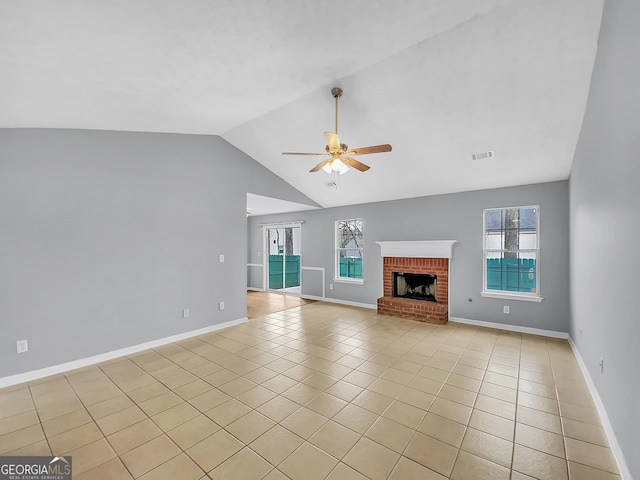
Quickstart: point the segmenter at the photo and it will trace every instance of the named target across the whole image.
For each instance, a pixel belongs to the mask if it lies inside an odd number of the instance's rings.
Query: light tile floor
[[[75,479],[287,479],[399,479],[617,479],[617,467],[581,372],[567,341],[458,324],[439,326],[379,315],[375,311],[316,302],[254,319],[248,323],[85,368],[0,390],[0,455],[72,455]]]

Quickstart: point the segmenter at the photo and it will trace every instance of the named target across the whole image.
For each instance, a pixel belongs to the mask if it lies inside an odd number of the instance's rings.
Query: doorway
[[[267,225],[263,227],[265,232],[266,286],[267,291],[276,292],[300,296],[301,292],[301,224],[285,224],[283,225]]]

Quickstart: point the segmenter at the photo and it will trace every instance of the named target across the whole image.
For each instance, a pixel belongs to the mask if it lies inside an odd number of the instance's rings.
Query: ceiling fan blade
[[[282,152],[283,155],[295,155],[314,156],[323,156],[328,154],[326,153],[318,153],[300,152]]]
[[[329,132],[325,132],[325,137],[329,148],[329,152],[333,154],[342,153],[342,148],[340,143],[339,138],[337,133]]]
[[[370,154],[377,153],[390,152],[392,149],[391,145],[387,144],[365,147],[348,150],[346,153],[350,155],[357,155]]]
[[[341,160],[347,165],[353,168],[362,172],[367,171],[371,167],[355,159],[348,157],[341,157]]]
[[[331,158],[329,159],[324,160],[311,169],[309,172],[314,173],[312,172],[316,172],[322,169],[325,165],[329,164],[332,159]]]

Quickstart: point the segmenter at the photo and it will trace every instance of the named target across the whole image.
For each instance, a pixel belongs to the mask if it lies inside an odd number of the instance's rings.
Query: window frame
[[[535,302],[540,302],[544,299],[540,293],[541,276],[540,275],[540,241],[541,237],[540,226],[540,205],[521,205],[523,206],[501,207],[488,208],[483,209],[482,216],[483,221],[482,236],[482,254],[483,265],[482,270],[483,279],[481,295],[482,297]],[[488,211],[503,211],[512,209],[536,209],[536,248],[525,248],[514,250],[508,250],[503,248],[497,249],[487,249],[486,215]],[[503,253],[508,251],[520,253],[521,252],[534,252],[536,260],[536,290],[534,293],[516,292],[504,290],[487,290],[487,253]]]
[[[364,220],[361,218],[354,218],[340,219],[335,221],[334,226],[334,282],[340,283],[357,284],[359,285],[364,284]],[[342,222],[350,222],[352,221],[360,221],[362,224],[362,238],[363,242],[361,246],[356,249],[352,248],[346,249],[339,246],[340,231],[339,224]],[[340,250],[358,250],[360,253],[360,257],[362,260],[362,278],[342,277],[340,275]]]

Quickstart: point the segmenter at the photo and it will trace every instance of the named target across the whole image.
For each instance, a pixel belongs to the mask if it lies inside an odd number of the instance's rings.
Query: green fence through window
[[[269,271],[268,288],[273,290],[280,289],[284,287],[294,287],[300,285],[300,255],[269,255]],[[284,267],[285,269],[283,273],[283,258],[284,260]]]
[[[497,290],[530,293],[536,293],[537,268],[535,259],[501,258],[487,259],[486,271],[487,277],[487,290]]]
[[[339,276],[345,278],[362,278],[362,258],[350,257],[343,257],[339,259]]]

